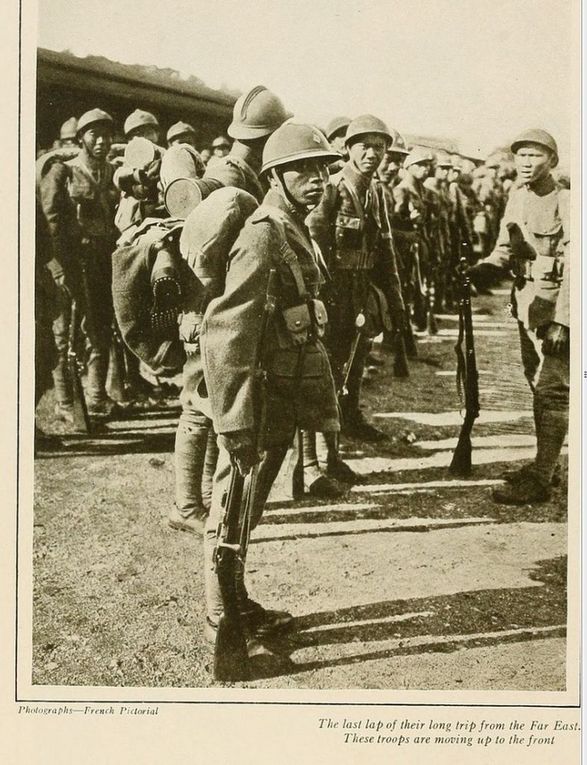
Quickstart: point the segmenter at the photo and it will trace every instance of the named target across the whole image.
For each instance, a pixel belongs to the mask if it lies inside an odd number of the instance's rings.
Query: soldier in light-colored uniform
[[[493,253],[470,270],[473,283],[485,285],[511,269],[515,276],[512,292],[512,309],[518,323],[524,372],[533,393],[537,448],[535,462],[508,476],[510,485],[494,489],[493,496],[496,501],[507,504],[521,504],[544,501],[549,498],[558,460],[568,428],[569,382],[569,316],[570,250],[569,192],[558,185],[550,172],[558,164],[558,150],[554,138],[544,130],[533,129],[524,132],[513,141],[511,147],[521,185],[511,192],[501,224],[497,245]]]

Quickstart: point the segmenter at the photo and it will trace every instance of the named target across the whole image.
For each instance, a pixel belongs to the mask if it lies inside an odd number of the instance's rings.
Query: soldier
[[[231,146],[230,140],[224,136],[219,136],[212,143],[212,155],[209,160],[208,164],[211,164],[212,168],[217,162],[229,154]]]
[[[57,400],[56,413],[70,423],[73,419],[73,389],[67,366],[67,349],[72,296],[82,304],[89,351],[87,387],[88,411],[93,416],[112,416],[117,413],[117,406],[106,393],[106,381],[113,314],[111,298],[111,257],[115,244],[113,217],[117,196],[112,180],[113,168],[106,160],[112,140],[113,121],[110,115],[97,108],[82,114],[78,123],[78,140],[82,149],[76,157],[64,163],[55,161],[40,182],[40,199],[49,229],[54,256],[49,265],[56,282],[61,288],[60,312],[53,326],[59,361],[53,372]]]
[[[460,179],[462,172],[461,161],[458,155],[450,155],[452,165],[448,174],[448,187],[450,203],[450,231],[452,262],[458,264],[462,256],[471,257],[473,237],[472,222],[472,211],[468,208],[467,200],[460,186]]]
[[[166,138],[168,146],[169,147],[179,143],[191,145],[195,150],[196,146],[196,130],[189,124],[181,121],[172,125],[167,132]]]
[[[260,207],[248,219],[230,253],[224,293],[210,303],[202,328],[202,357],[212,407],[214,427],[219,436],[220,452],[214,483],[211,510],[205,533],[205,565],[207,616],[206,638],[213,641],[223,605],[213,562],[216,534],[222,515],[222,499],[232,463],[245,475],[263,454],[250,524],[253,529],[259,521],[269,492],[297,427],[336,433],[339,429],[336,395],[327,354],[321,340],[326,319],[324,306],[316,297],[323,278],[304,218],[320,202],[327,176],[326,165],[336,156],[323,135],[311,125],[287,123],[273,133],[264,147],[262,170],[271,185]],[[293,619],[287,612],[267,610],[250,598],[245,586],[243,569],[236,583],[238,604],[250,636],[249,651],[260,652],[256,639],[273,630],[286,627]],[[270,317],[263,348],[259,347],[270,269],[276,269],[275,295],[276,312]],[[267,383],[262,389],[257,387],[260,381],[254,359],[263,357]],[[262,396],[257,406],[255,396]]]
[[[381,181],[392,190],[401,180],[400,171],[406,156],[410,153],[407,148],[405,140],[398,131],[391,128],[393,142],[389,148],[387,149],[378,169],[377,174]]]
[[[59,147],[65,147],[78,146],[77,135],[77,121],[75,117],[71,117],[63,123],[60,129],[60,134]]]
[[[340,158],[331,164],[329,168],[329,173],[332,174],[339,172],[348,158],[348,153],[345,144],[346,131],[351,121],[348,117],[341,116],[333,119],[328,125],[326,129],[325,134],[332,148],[341,155],[342,159]]]
[[[428,240],[428,207],[424,181],[428,176],[432,165],[433,157],[430,151],[421,147],[415,147],[405,158],[403,165],[405,172],[404,177],[393,189],[394,205],[393,224],[398,255],[398,263],[404,294],[412,308],[414,321],[418,329],[426,330],[427,302],[426,277],[430,254],[430,244]]]
[[[324,255],[333,282],[328,286],[330,320],[327,342],[337,388],[341,393],[346,366],[352,361],[341,405],[344,432],[351,436],[367,440],[379,440],[385,436],[366,420],[360,408],[360,394],[362,375],[371,339],[385,329],[389,310],[396,326],[404,325],[404,309],[391,236],[389,213],[381,184],[375,178],[377,169],[392,138],[390,131],[381,120],[371,115],[364,115],[352,121],[347,130],[345,142],[350,158],[340,173],[331,176],[321,203],[309,218],[309,226]],[[368,314],[369,320],[360,332],[354,358],[350,358],[357,332],[357,316]]]
[[[154,114],[137,109],[125,119],[124,128],[125,137],[129,141],[136,137],[144,138],[155,146],[154,157],[147,167],[140,169],[140,179],[137,174],[138,169],[124,165],[117,169],[114,175],[114,182],[121,194],[115,221],[116,226],[122,235],[120,243],[130,242],[138,226],[148,217],[163,217],[165,213],[159,194],[159,182],[161,158],[165,150],[158,146],[160,131],[159,124]]]
[[[435,294],[434,299],[434,310],[441,313],[444,308],[448,288],[450,293],[450,278],[453,265],[450,256],[450,231],[449,227],[450,211],[450,202],[447,179],[449,170],[451,166],[451,160],[446,152],[438,152],[435,157],[433,165],[433,174],[424,180],[424,185],[429,193],[430,206],[434,223],[431,227],[431,233],[433,244],[436,250],[437,265],[434,277]],[[449,303],[453,302],[449,296]]]
[[[533,463],[508,476],[509,485],[494,489],[493,496],[497,502],[514,505],[539,502],[549,499],[559,457],[568,428],[569,374],[569,301],[570,263],[569,192],[558,185],[550,172],[558,163],[558,149],[554,138],[544,130],[526,130],[514,140],[511,147],[521,185],[511,192],[501,224],[497,246],[490,256],[470,269],[473,283],[483,285],[502,276],[510,269],[516,274],[512,292],[512,310],[518,321],[523,369],[533,394],[537,452]]]
[[[169,523],[174,528],[201,535],[209,507],[212,475],[214,471],[217,454],[215,437],[211,429],[211,420],[202,410],[201,386],[203,381],[201,360],[197,347],[197,336],[191,337],[186,329],[183,334],[189,348],[183,372],[183,387],[180,399],[182,406],[175,442],[176,502],[170,511]],[[269,136],[290,116],[277,96],[263,86],[256,86],[236,100],[228,133],[234,140],[230,153],[214,166],[209,165],[203,178],[194,180],[201,196],[205,198],[214,191],[229,187],[247,192],[251,199],[247,211],[248,215],[264,198],[264,188],[259,178],[263,148]],[[203,313],[209,300],[222,293],[229,249],[223,241],[218,242],[218,236],[227,220],[236,219],[238,223],[243,222],[243,210],[236,201],[228,207],[221,205],[202,219],[197,207],[187,219],[182,237],[182,251],[207,289],[203,301],[196,313]]]

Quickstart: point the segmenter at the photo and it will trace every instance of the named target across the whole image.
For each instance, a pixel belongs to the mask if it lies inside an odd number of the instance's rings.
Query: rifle
[[[344,376],[338,394],[339,398],[343,397],[348,395],[348,383],[362,334],[362,329],[367,321],[364,313],[361,310],[357,315],[355,321],[355,336],[352,343],[348,359],[344,367]]]
[[[73,395],[73,416],[74,426],[76,430],[90,435],[92,431],[92,424],[87,409],[83,387],[81,381],[78,357],[76,348],[77,344],[77,335],[79,327],[77,300],[72,299],[67,353],[68,367],[72,383]]]
[[[467,267],[467,258],[461,258],[459,273],[460,279],[459,322],[459,333],[455,349],[457,357],[457,389],[461,394],[461,385],[464,391],[465,415],[458,440],[449,469],[452,474],[463,476],[468,476],[471,472],[472,463],[471,458],[472,449],[471,438],[472,427],[479,414],[480,409],[479,402],[478,372],[476,364],[471,304],[471,283],[466,271]],[[464,341],[464,353],[462,346]]]
[[[223,498],[224,513],[217,531],[217,541],[214,556],[215,568],[218,578],[223,605],[223,612],[218,625],[214,650],[213,670],[215,679],[222,681],[234,681],[245,680],[250,677],[246,631],[240,613],[235,581],[238,566],[244,566],[250,531],[250,522],[255,500],[258,464],[252,467],[247,476],[245,493],[245,479],[236,465],[232,464],[227,492]],[[264,397],[262,387],[265,383],[264,352],[269,321],[276,308],[276,269],[270,269],[263,318],[255,362],[256,390],[256,423],[257,447],[263,428],[263,417]]]
[[[409,378],[410,374],[407,358],[406,347],[404,336],[404,328],[400,326],[394,329],[392,344],[392,348],[394,356],[393,375],[397,378]]]

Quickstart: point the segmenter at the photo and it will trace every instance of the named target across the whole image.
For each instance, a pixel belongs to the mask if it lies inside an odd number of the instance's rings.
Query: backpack
[[[121,334],[127,347],[157,375],[172,376],[180,372],[185,361],[185,352],[179,335],[178,324],[186,306],[199,299],[203,287],[179,253],[178,241],[182,223],[174,219],[147,219],[139,228],[131,242],[118,248],[112,256],[112,295],[115,314]]]

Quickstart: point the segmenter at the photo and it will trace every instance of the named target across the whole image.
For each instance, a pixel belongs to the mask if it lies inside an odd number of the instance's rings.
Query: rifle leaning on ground
[[[92,433],[92,424],[87,409],[84,392],[81,380],[77,350],[77,346],[79,327],[79,311],[77,301],[72,298],[68,341],[67,356],[68,368],[72,383],[73,395],[73,421],[76,431],[88,434]]]
[[[479,415],[480,410],[479,399],[478,374],[475,353],[471,303],[471,283],[467,271],[467,260],[464,256],[460,262],[459,274],[460,280],[459,289],[460,293],[459,306],[459,332],[455,350],[457,357],[457,389],[462,397],[461,388],[464,394],[465,415],[458,440],[449,469],[452,474],[463,476],[467,476],[471,473],[472,463],[471,457],[472,451],[471,434],[474,422]]]
[[[254,465],[245,478],[233,462],[231,469],[228,489],[223,499],[224,512],[218,528],[214,559],[223,605],[223,612],[218,625],[214,650],[213,674],[216,680],[232,682],[249,679],[251,675],[247,650],[247,635],[239,609],[238,594],[236,588],[236,575],[239,567],[244,567],[250,531],[250,526],[255,500],[258,464]],[[276,309],[276,288],[277,272],[271,268],[267,286],[265,306],[255,365],[255,398],[257,447],[264,425],[263,420],[265,371],[264,367],[266,339],[269,322]]]

